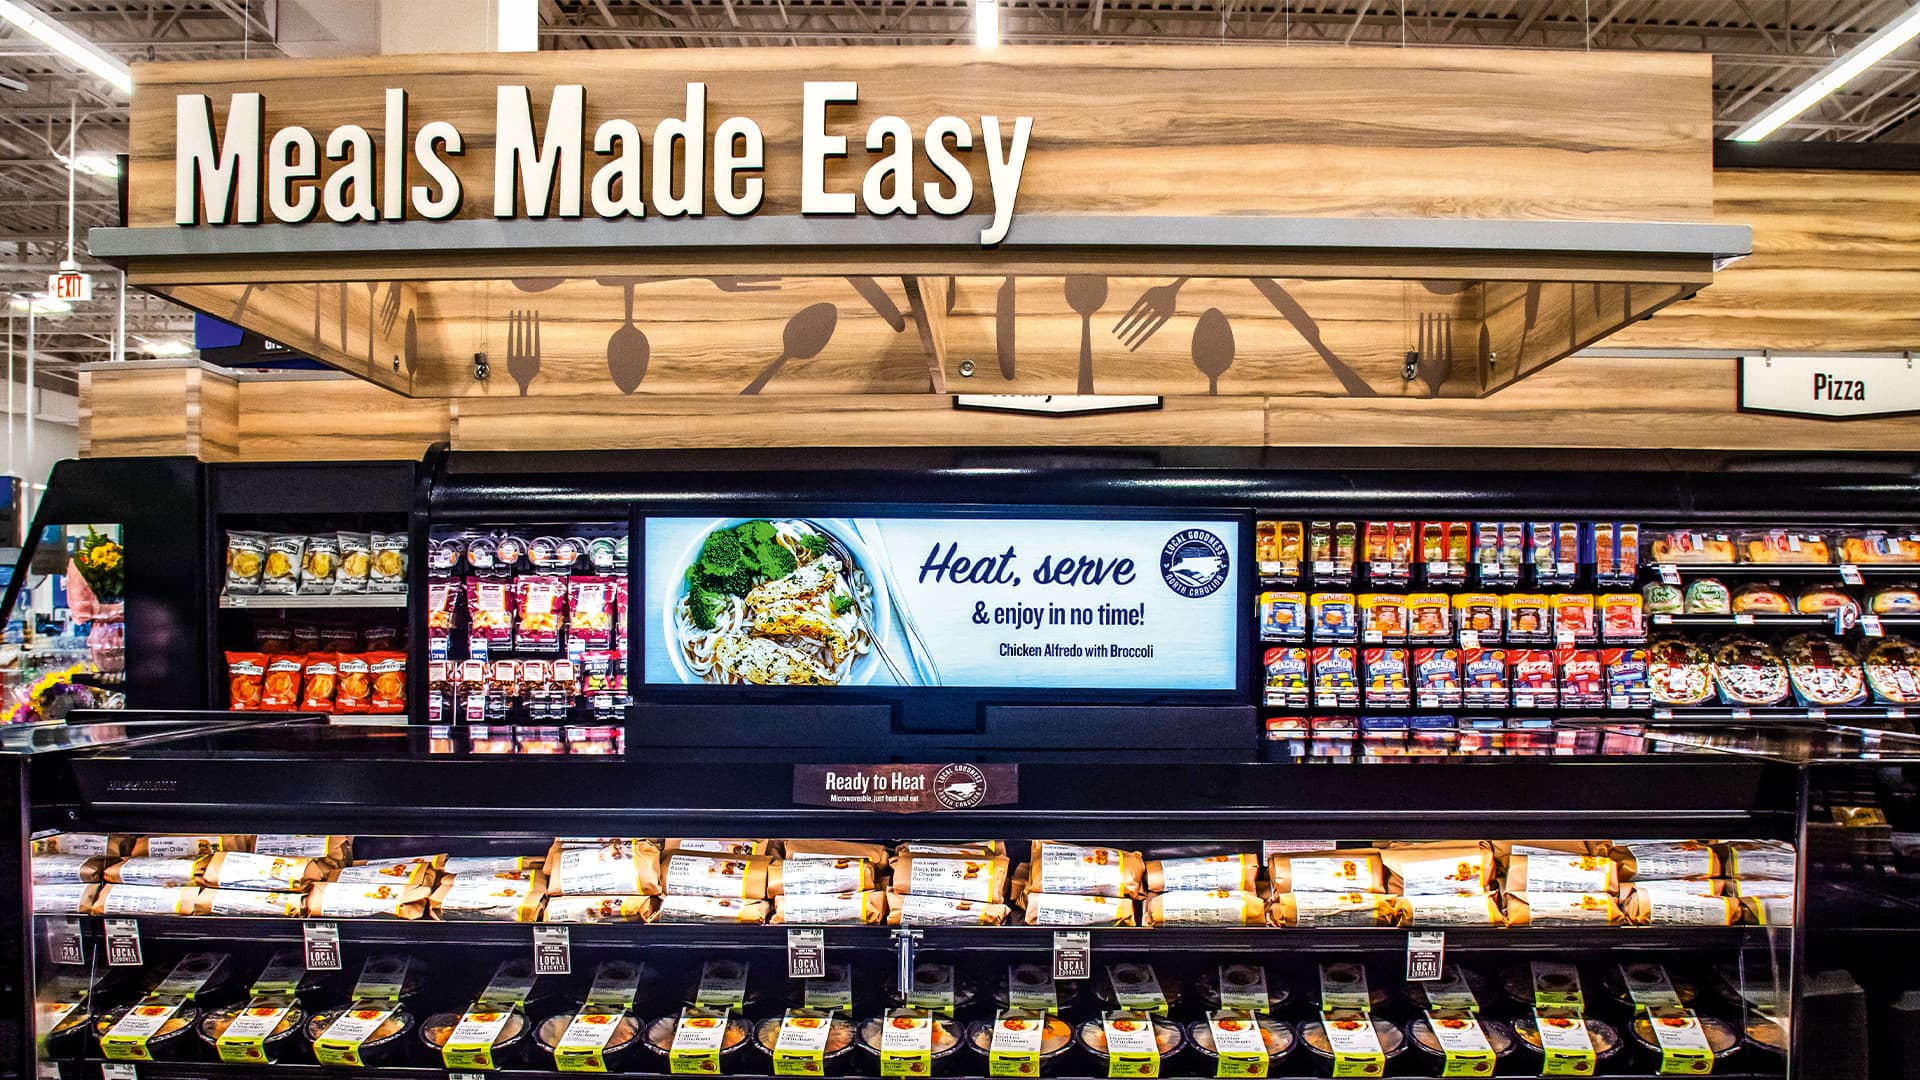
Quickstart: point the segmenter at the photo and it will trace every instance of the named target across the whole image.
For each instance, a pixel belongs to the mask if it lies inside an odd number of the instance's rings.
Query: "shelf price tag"
[[[1480,636],[1478,630],[1462,628],[1459,633],[1459,641],[1462,648],[1469,649],[1477,649],[1481,647]]]
[[[1864,583],[1859,567],[1854,564],[1840,564],[1839,569],[1839,574],[1843,583],[1850,585],[1860,585]]]
[[[1408,932],[1407,947],[1407,967],[1406,980],[1411,981],[1433,981],[1441,979],[1444,965],[1445,932],[1437,930],[1417,930]]]
[[[535,975],[571,975],[570,932],[568,927],[561,925],[535,927],[533,931],[533,969]]]
[[[1055,931],[1053,937],[1053,976],[1056,981],[1081,980],[1090,978],[1090,946],[1091,936],[1089,930]]]
[[[1659,564],[1657,568],[1660,579],[1664,584],[1680,584],[1681,578],[1678,567],[1672,564]]]
[[[1820,707],[1812,707],[1807,710],[1808,718],[1813,721],[1825,721],[1827,717],[1826,710]]]
[[[787,936],[787,950],[789,977],[797,979],[812,979],[826,977],[824,931],[817,928],[805,929],[789,929]]]
[[[1673,625],[1674,621],[1674,616],[1670,613],[1655,613],[1652,617],[1654,625],[1662,626]]]
[[[1877,638],[1884,636],[1885,631],[1883,621],[1879,615],[1871,614],[1866,614],[1859,617],[1859,625],[1864,636]]]
[[[312,971],[338,971],[342,968],[338,924],[330,922],[308,922],[302,926],[305,961],[305,967]]]
[[[125,918],[108,918],[105,924],[108,965],[118,967],[138,967],[144,965],[138,920]]]
[[[137,1069],[133,1064],[120,1062],[102,1063],[101,1070],[102,1080],[137,1080]]]
[[[60,965],[84,965],[86,961],[81,920],[71,917],[50,920],[48,939],[49,954],[53,963]]]
[[[1755,616],[1751,613],[1734,613],[1733,618],[1735,625],[1754,625],[1755,621]]]

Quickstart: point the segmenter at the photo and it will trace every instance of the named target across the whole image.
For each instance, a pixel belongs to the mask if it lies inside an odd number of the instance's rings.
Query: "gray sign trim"
[[[766,216],[750,218],[463,220],[384,223],[122,228],[94,228],[88,233],[91,254],[104,258],[208,257],[245,255],[414,254],[431,251],[776,248],[977,248],[987,217],[907,218]],[[1306,249],[1565,253],[1736,258],[1751,252],[1751,228],[1742,225],[1445,219],[1032,215],[1018,218],[999,250],[1037,251],[1087,247],[1293,251]]]

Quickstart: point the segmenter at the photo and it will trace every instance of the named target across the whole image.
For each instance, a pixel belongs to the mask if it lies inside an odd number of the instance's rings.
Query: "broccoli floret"
[[[816,557],[826,554],[829,549],[829,542],[825,534],[815,533],[808,533],[801,538],[802,545],[812,554]]]
[[[756,554],[760,568],[768,580],[775,580],[791,574],[797,568],[797,561],[794,555],[784,547],[776,543],[769,543],[756,547]]]
[[[700,629],[711,630],[716,626],[719,609],[726,601],[722,595],[697,584],[689,592],[689,614],[694,624]]]
[[[702,545],[701,564],[706,573],[716,576],[723,576],[744,561],[747,555],[740,538],[733,530],[722,530],[710,534]]]
[[[770,521],[763,520],[753,520],[738,526],[735,531],[740,534],[739,539],[743,545],[749,548],[756,548],[774,542],[777,531]]]
[[[726,593],[736,596],[744,596],[759,583],[760,576],[753,567],[742,564],[717,580],[717,586]]]
[[[852,597],[844,594],[835,594],[830,602],[832,612],[836,615],[845,614],[854,607],[854,601]]]

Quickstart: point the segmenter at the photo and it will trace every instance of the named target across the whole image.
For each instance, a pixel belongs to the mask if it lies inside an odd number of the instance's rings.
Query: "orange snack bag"
[[[403,651],[370,653],[366,655],[371,681],[371,713],[400,713],[406,710],[406,655]]]
[[[304,675],[304,690],[300,708],[308,711],[333,712],[338,676],[337,653],[316,653],[305,656]]]
[[[256,711],[262,709],[262,695],[266,666],[266,655],[256,652],[228,652],[226,656],[229,668],[230,708],[235,711]]]
[[[293,711],[300,700],[301,677],[304,659],[298,655],[285,654],[268,657],[261,693],[260,708],[267,711]]]
[[[372,690],[372,680],[368,658],[365,654],[349,653],[340,653],[337,659],[337,684],[333,711],[337,714],[368,713]]]

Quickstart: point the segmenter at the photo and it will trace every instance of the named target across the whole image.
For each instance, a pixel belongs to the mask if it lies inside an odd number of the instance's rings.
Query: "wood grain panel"
[[[190,413],[198,408],[195,399],[199,372],[192,368],[174,367],[155,370],[81,371],[78,405],[79,453],[84,457],[107,456],[197,456],[200,448],[189,427]]]
[[[243,381],[236,384],[238,407],[237,437],[240,457],[247,460],[313,460],[420,459],[431,444],[448,440],[450,408],[444,400],[408,398],[360,381],[333,379],[296,382]]]
[[[402,394],[412,391],[412,375],[401,360],[404,317],[418,305],[422,294],[431,291],[384,281],[319,284],[299,283],[192,284],[155,290],[173,301],[251,329],[344,371]]]
[[[1670,347],[1757,350],[1896,351],[1920,348],[1920,181],[1911,173],[1726,170],[1715,173],[1715,217],[1723,222],[1752,224],[1754,254],[1717,273],[1711,288],[1607,339],[1607,346],[1650,348]]]
[[[974,149],[960,154],[972,173],[976,213],[990,208],[981,116],[1033,117],[1032,144],[1018,205],[1021,213],[1470,217],[1701,221],[1710,210],[1710,63],[1693,55],[1377,48],[1030,47],[987,54],[970,48],[654,50],[143,65],[136,72],[130,145],[131,225],[173,224],[175,94],[205,92],[223,124],[230,93],[261,91],[272,126],[300,122],[320,135],[349,122],[380,136],[386,88],[408,89],[410,123],[450,120],[464,133],[462,217],[491,217],[496,86],[529,86],[539,122],[556,83],[585,85],[587,136],[609,117],[632,120],[650,147],[657,120],[682,113],[688,81],[705,81],[709,126],[735,114],[756,120],[766,139],[766,215],[798,209],[801,83],[811,80],[858,81],[860,102],[830,111],[831,130],[849,137],[850,155],[826,168],[829,190],[856,191],[877,154],[864,150],[866,126],[881,115],[905,118],[919,145],[928,122],[944,114],[963,118],[974,131]],[[916,182],[933,178],[923,151],[916,149]]]

